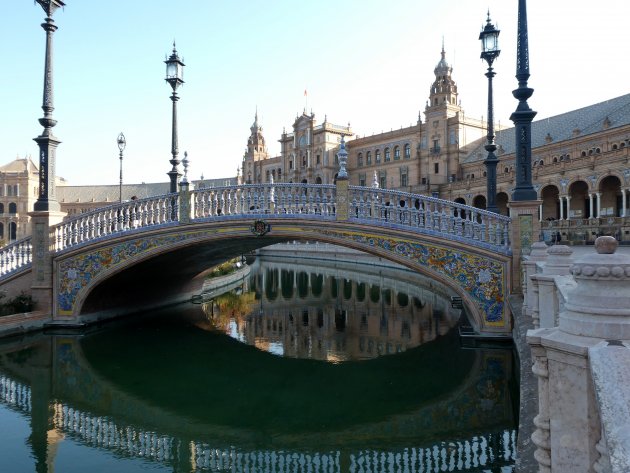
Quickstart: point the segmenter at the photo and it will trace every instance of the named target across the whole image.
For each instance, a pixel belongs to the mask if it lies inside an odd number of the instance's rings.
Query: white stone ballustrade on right
[[[538,378],[538,413],[533,421],[536,428],[532,439],[537,448],[535,454],[541,472],[560,472],[573,471],[622,473],[630,470],[630,256],[616,252],[618,244],[613,237],[601,237],[596,240],[594,251],[572,262],[570,247],[557,245],[545,250],[544,243],[535,243],[529,260],[524,263],[525,280],[524,285],[524,313],[531,316],[536,328],[528,332],[527,339],[532,351],[533,371]]]

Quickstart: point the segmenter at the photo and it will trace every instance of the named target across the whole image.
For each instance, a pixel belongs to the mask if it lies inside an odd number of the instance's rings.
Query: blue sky
[[[500,30],[501,55],[495,64],[495,120],[507,125],[517,103],[510,94],[514,87],[517,0],[443,0],[436,2],[413,0],[327,0],[298,2],[285,0],[183,0],[179,2],[160,0],[66,0],[66,8],[55,13],[56,22],[54,67],[56,136],[63,142],[58,148],[57,173],[74,185],[118,183],[119,164],[116,137],[122,130],[127,138],[124,160],[124,183],[168,181],[171,119],[170,87],[164,82],[164,62],[174,39],[187,67],[178,105],[180,158],[186,149],[191,161],[190,178],[234,176],[241,161],[256,107],[271,154],[279,153],[278,139],[284,126],[289,131],[295,118],[305,107],[304,90],[308,90],[308,108],[321,123],[326,115],[329,121],[340,125],[351,124],[356,134],[367,135],[415,123],[425,104],[444,37],[447,59],[453,66],[463,108],[468,116],[486,116],[487,86],[478,38],[488,7]],[[625,0],[576,1],[572,0],[529,0],[531,86],[536,90],[529,103],[540,119],[630,92],[630,66],[625,49],[630,4]],[[13,0],[10,9],[5,7],[1,37],[6,71],[0,91],[2,163],[31,154],[36,161],[37,145],[31,140],[42,132],[40,124],[45,40],[42,9],[29,0]]]

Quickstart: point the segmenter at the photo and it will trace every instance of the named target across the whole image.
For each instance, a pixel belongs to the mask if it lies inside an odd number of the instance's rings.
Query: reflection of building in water
[[[295,261],[258,263],[253,267],[249,282],[250,289],[256,293],[257,307],[244,317],[232,312],[215,318],[216,323],[232,336],[264,350],[290,357],[323,359],[331,361],[339,361],[374,358],[381,355],[397,353],[433,340],[453,328],[459,320],[459,311],[451,308],[446,289],[414,273],[397,269],[366,267],[357,272],[357,264],[345,263],[325,264],[321,261],[315,266],[305,266],[302,259],[298,265]]]

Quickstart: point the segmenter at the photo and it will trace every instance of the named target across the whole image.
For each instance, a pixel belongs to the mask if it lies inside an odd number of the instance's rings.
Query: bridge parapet
[[[193,219],[203,219],[226,216],[260,215],[307,216],[311,218],[334,219],[336,214],[336,189],[335,185],[311,184],[273,183],[265,184],[251,184],[200,189],[193,191]]]
[[[58,252],[83,243],[101,239],[108,236],[137,229],[178,222],[178,194],[164,195],[118,203],[102,208],[87,212],[66,220],[50,228],[51,235],[50,237],[54,244],[53,252]]]
[[[511,219],[505,216],[457,203],[423,195],[384,189],[350,186],[350,204],[349,219],[381,225],[393,225],[412,229],[416,232],[444,236],[450,239],[467,240],[477,246],[483,246],[505,254],[510,252],[509,226]]]
[[[20,270],[30,267],[32,260],[32,245],[31,238],[30,236],[14,242],[0,249],[0,277],[5,276],[9,276]]]

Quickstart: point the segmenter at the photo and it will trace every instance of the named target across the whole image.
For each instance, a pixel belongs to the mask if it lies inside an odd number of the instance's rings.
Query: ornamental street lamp
[[[530,75],[529,70],[528,34],[526,7],[526,0],[519,0],[518,9],[517,63],[517,70],[516,77],[518,81],[518,88],[512,92],[514,97],[519,101],[516,111],[512,113],[510,118],[515,125],[516,183],[512,197],[514,201],[528,201],[537,199],[537,193],[532,184],[531,161],[531,123],[537,112],[533,111],[527,103],[527,99],[531,97],[534,90],[528,87],[527,82]]]
[[[484,147],[488,153],[486,160],[484,161],[487,171],[487,202],[486,209],[491,212],[498,213],[498,209],[496,205],[496,171],[498,160],[494,153],[496,149],[493,118],[493,95],[492,80],[495,75],[492,65],[495,59],[499,56],[500,52],[498,45],[498,38],[500,31],[491,22],[489,11],[488,12],[486,23],[479,36],[482,47],[481,58],[487,62],[489,71],[485,74],[488,79],[488,122],[487,143]]]
[[[165,81],[171,85],[173,91],[171,98],[173,104],[172,109],[172,145],[171,149],[172,159],[169,161],[173,168],[167,173],[170,178],[170,193],[175,193],[178,191],[177,186],[179,178],[181,175],[178,170],[179,161],[178,158],[178,145],[177,122],[177,109],[176,104],[179,99],[176,91],[179,86],[184,83],[183,76],[183,68],[185,65],[179,58],[174,41],[172,53],[168,59],[164,61],[166,65],[166,74]]]
[[[117,138],[117,142],[119,150],[120,168],[119,191],[119,202],[122,203],[122,195],[123,173],[123,152],[125,148],[126,144],[126,140],[124,135],[121,131]]]
[[[61,0],[36,0],[46,14],[45,22],[41,25],[46,33],[46,42],[45,65],[42,109],[45,117],[39,119],[39,123],[44,127],[42,134],[33,140],[39,145],[39,181],[38,198],[34,205],[34,211],[60,211],[60,206],[56,199],[55,180],[56,148],[61,142],[52,134],[52,129],[57,123],[51,115],[54,109],[53,100],[53,33],[58,29],[52,18],[55,11],[60,7],[64,7],[65,3]]]

